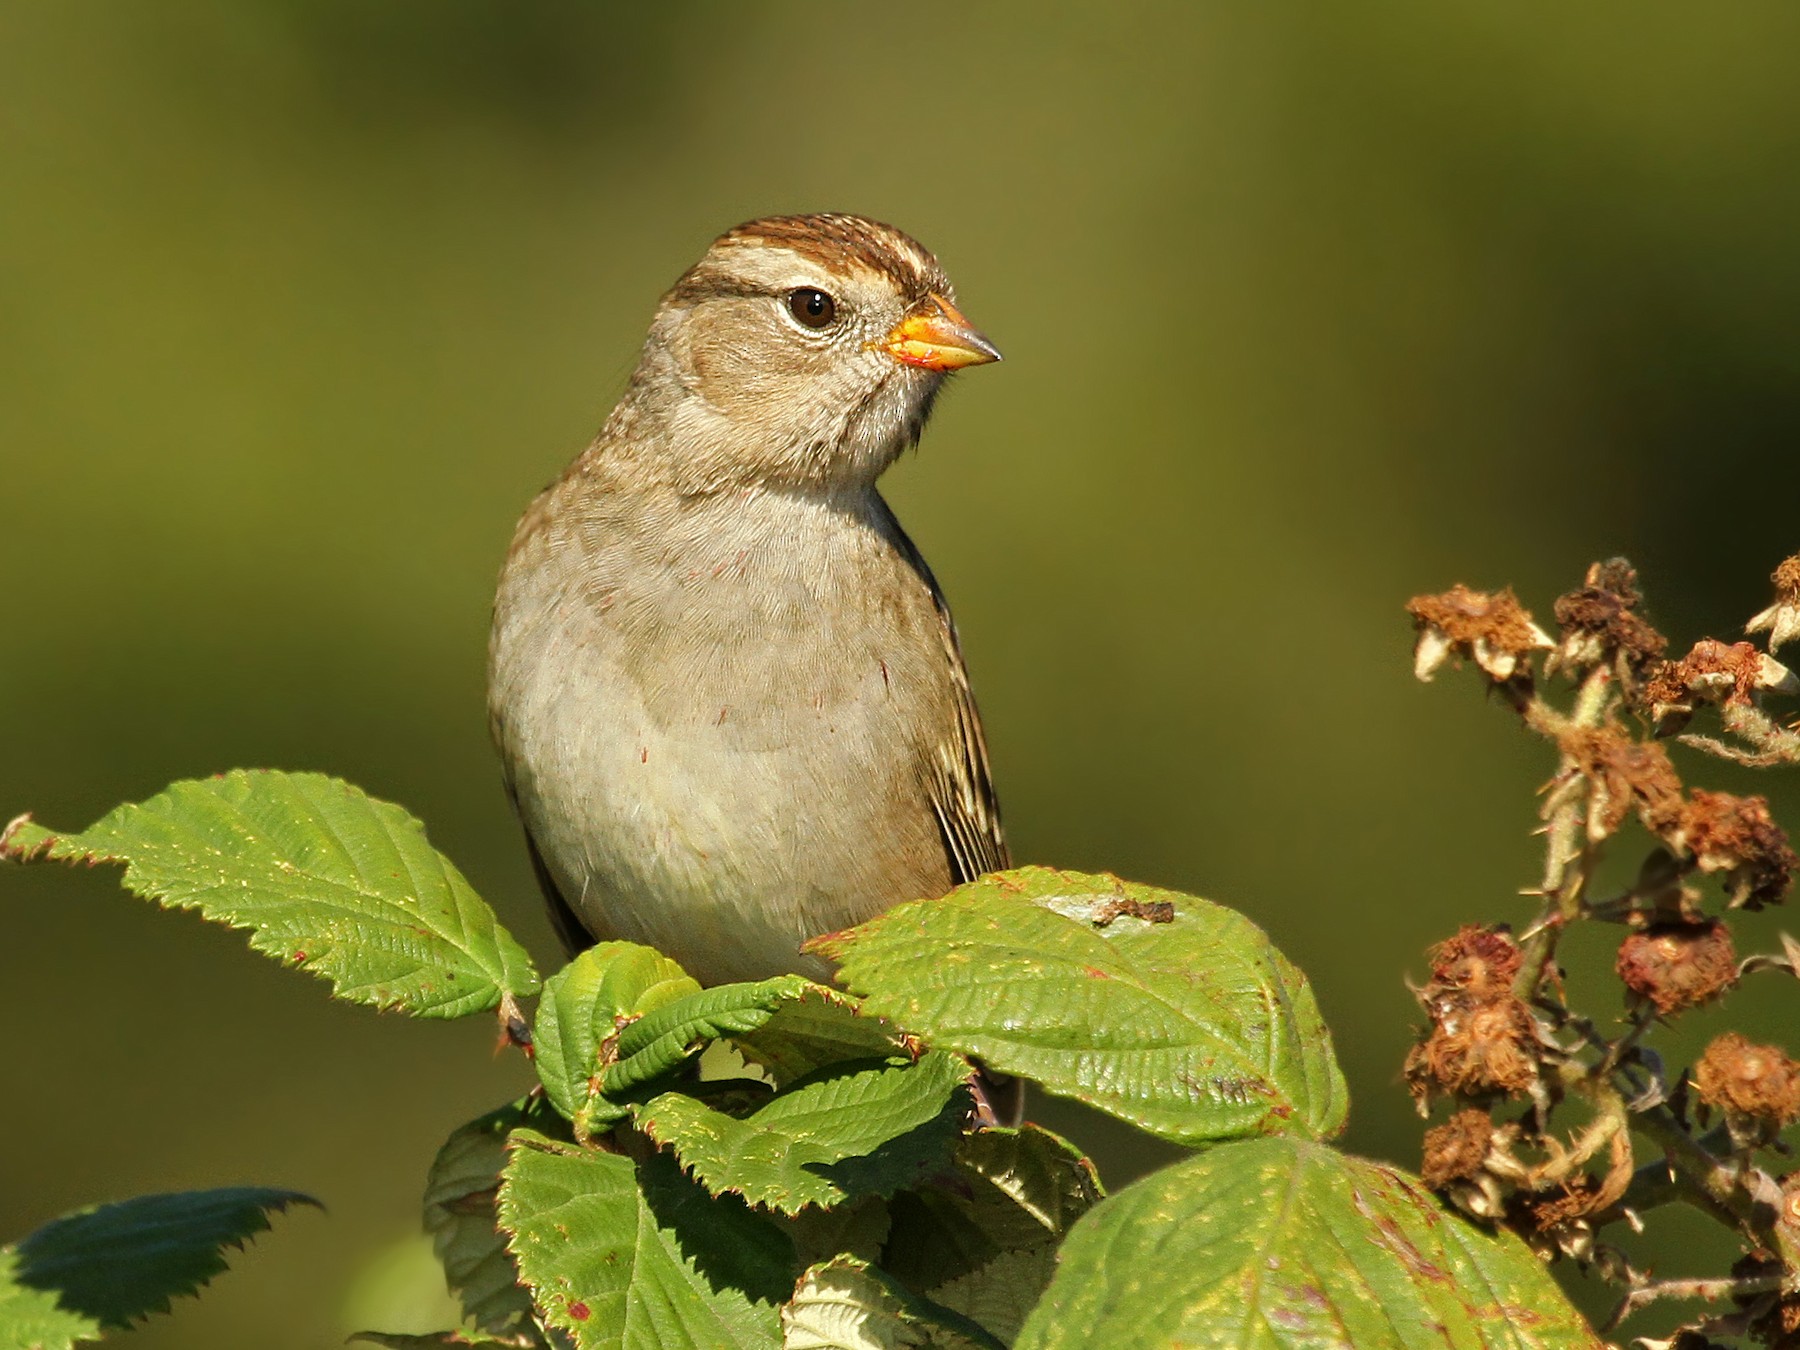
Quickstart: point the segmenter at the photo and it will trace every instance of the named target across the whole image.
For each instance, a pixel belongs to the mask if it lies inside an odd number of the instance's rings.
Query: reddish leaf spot
[[[1110,979],[1111,977],[1107,972],[1092,966],[1083,965],[1082,970],[1089,978],[1100,979]]]
[[[582,1301],[571,1301],[568,1306],[568,1314],[577,1321],[586,1321],[590,1315],[590,1308]]]

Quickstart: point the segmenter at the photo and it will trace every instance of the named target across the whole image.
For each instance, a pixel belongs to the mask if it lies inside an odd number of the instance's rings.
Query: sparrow
[[[950,612],[934,576],[877,490],[878,477],[919,438],[948,374],[1001,356],[958,310],[950,281],[933,255],[899,229],[851,214],[760,218],[727,231],[661,299],[629,386],[590,446],[525,510],[504,563],[494,609],[489,668],[490,726],[554,923],[572,953],[596,940],[623,939],[658,947],[706,985],[796,973],[825,979],[829,964],[800,950],[808,938],[857,924],[902,901],[936,897],[1008,862],[981,726]]]

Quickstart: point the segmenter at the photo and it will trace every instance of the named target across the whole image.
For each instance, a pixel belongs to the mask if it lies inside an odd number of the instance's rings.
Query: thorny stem
[[[1572,1147],[1562,1164],[1562,1170],[1566,1173],[1584,1165],[1628,1126],[1629,1118],[1624,1099],[1609,1087],[1601,1083],[1595,1117],[1578,1138],[1571,1141]]]
[[[1596,1069],[1596,1074],[1610,1077],[1620,1067],[1642,1038],[1656,1022],[1656,1016],[1652,1006],[1644,1005],[1636,1012],[1626,1033],[1606,1049],[1602,1062]]]
[[[1615,1204],[1595,1214],[1593,1221],[1596,1230],[1623,1220],[1630,1214],[1639,1214],[1676,1201],[1694,1202],[1697,1196],[1704,1198],[1700,1206],[1729,1226],[1736,1227],[1736,1216],[1703,1191],[1697,1191],[1685,1182],[1683,1174],[1676,1170],[1665,1156],[1640,1166],[1634,1173],[1625,1192]],[[1722,1145],[1729,1147],[1729,1131],[1721,1124],[1697,1141],[1698,1148],[1709,1154]]]
[[[1514,986],[1515,993],[1528,1000],[1535,996],[1549,966],[1563,924],[1580,916],[1584,887],[1593,862],[1586,840],[1581,794],[1559,790],[1553,800],[1545,830],[1546,840],[1542,912],[1522,944],[1523,964]],[[1567,718],[1534,693],[1519,707],[1527,727],[1561,747],[1569,730],[1601,726],[1612,699],[1612,673],[1605,667],[1595,667],[1584,680],[1571,714]],[[1562,748],[1555,784],[1566,784],[1580,769],[1569,751]]]
[[[1695,1139],[1667,1106],[1658,1106],[1638,1114],[1632,1124],[1663,1151],[1680,1197],[1721,1219],[1763,1247],[1773,1248],[1777,1242],[1774,1232],[1775,1215],[1771,1207],[1751,1195],[1743,1186],[1744,1171],[1717,1156]]]
[[[1683,744],[1749,767],[1770,767],[1775,765],[1800,763],[1800,733],[1783,727],[1773,718],[1754,705],[1728,705],[1720,709],[1721,723],[1727,732],[1759,748],[1755,750],[1746,750],[1717,738],[1700,734],[1683,735],[1679,738]]]
[[[1675,1279],[1646,1284],[1631,1290],[1620,1303],[1601,1330],[1609,1332],[1628,1316],[1649,1303],[1662,1298],[1702,1299],[1712,1301],[1729,1296],[1755,1295],[1776,1292],[1781,1288],[1782,1280],[1780,1275],[1763,1275],[1746,1278],[1724,1277],[1719,1278]]]

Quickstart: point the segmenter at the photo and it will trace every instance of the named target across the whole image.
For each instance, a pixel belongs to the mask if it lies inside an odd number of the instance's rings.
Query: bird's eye
[[[798,288],[788,295],[788,307],[794,318],[806,328],[822,329],[830,325],[836,317],[836,304],[832,297],[823,291],[812,288]]]

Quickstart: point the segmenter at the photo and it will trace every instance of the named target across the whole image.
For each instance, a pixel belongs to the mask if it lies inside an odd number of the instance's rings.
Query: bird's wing
[[[934,744],[925,767],[928,795],[936,815],[955,883],[960,885],[983,874],[1011,866],[981,724],[953,620],[943,593],[925,560],[881,501],[892,539],[930,591],[940,623],[940,633],[953,691],[954,723],[949,735]]]
[[[568,954],[573,955],[593,945],[595,940],[573,908],[564,898],[545,861],[521,809],[512,769],[512,756],[507,753],[502,720],[498,708],[490,706],[490,731],[501,758],[503,782],[511,805],[524,835],[534,874],[545,901],[552,926]]]
[[[568,954],[574,955],[595,944],[596,939],[563,896],[543,859],[529,828],[523,826],[522,816],[521,821],[533,870],[544,898],[552,926]]]
[[[954,736],[938,747],[931,796],[957,884],[1011,866],[1003,832],[982,729],[951,616],[934,589],[943,626],[944,649],[951,664],[955,695],[956,722]]]

